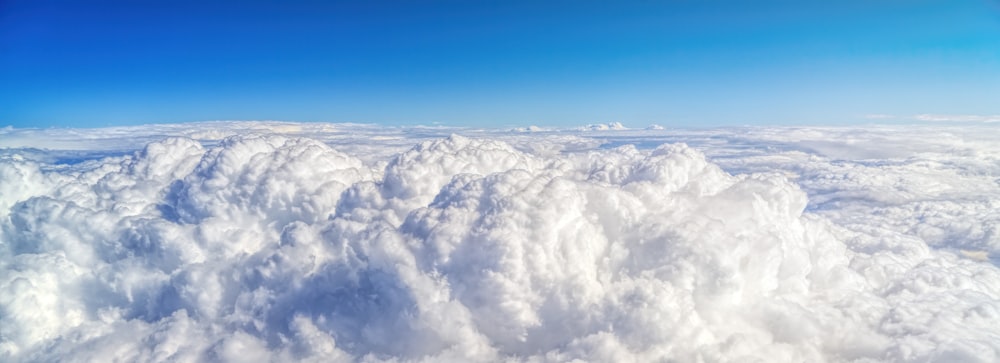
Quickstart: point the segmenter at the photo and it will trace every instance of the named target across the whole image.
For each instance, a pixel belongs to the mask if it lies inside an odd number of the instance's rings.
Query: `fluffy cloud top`
[[[942,130],[750,129],[692,131],[641,130],[606,133],[557,131],[534,134],[445,129],[382,130],[364,125],[259,124],[201,124],[191,129],[155,126],[157,140],[129,152],[128,132],[101,131],[108,149],[66,138],[66,145],[86,146],[77,159],[51,156],[58,152],[11,147],[0,155],[0,360],[9,361],[636,361],[889,361],[992,362],[1000,358],[1000,271],[997,267],[1000,194],[1000,133]],[[7,129],[6,145],[22,145],[31,134]],[[247,125],[257,132],[236,133]]]

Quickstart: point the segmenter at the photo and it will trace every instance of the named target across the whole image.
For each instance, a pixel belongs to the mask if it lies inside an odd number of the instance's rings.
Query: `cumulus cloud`
[[[628,128],[624,126],[621,122],[608,122],[610,123],[594,124],[589,124],[585,126],[578,128],[579,131],[598,131],[621,130],[627,130]]]
[[[625,130],[610,134],[439,129],[387,129],[358,125],[239,123],[82,131],[107,142],[76,142],[67,131],[63,151],[21,147],[33,133],[7,129],[0,166],[0,360],[9,361],[654,361],[996,361],[1000,356],[996,320],[1000,317],[999,216],[1000,204],[1000,135],[995,130],[766,128],[660,132]],[[156,140],[136,146],[129,132]]]

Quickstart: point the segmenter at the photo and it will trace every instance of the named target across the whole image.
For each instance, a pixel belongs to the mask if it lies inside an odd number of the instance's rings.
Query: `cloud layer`
[[[144,137],[135,129],[90,131],[105,140],[105,149],[65,136],[66,144],[87,147],[64,151],[9,148],[0,153],[0,355],[3,361],[665,361],[996,361],[1000,356],[1000,271],[997,267],[1000,193],[999,133],[836,129],[738,129],[677,132],[665,130],[507,133],[484,130],[425,129],[383,130],[366,126],[254,123],[254,132],[235,132],[249,124],[202,124],[186,130],[150,127]],[[131,152],[127,135],[157,139]],[[26,144],[23,131],[8,130],[6,145]]]

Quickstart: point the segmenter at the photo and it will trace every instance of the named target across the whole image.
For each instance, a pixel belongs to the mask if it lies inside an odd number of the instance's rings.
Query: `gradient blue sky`
[[[650,124],[690,127],[755,124],[831,124],[910,121],[917,115],[994,115],[1000,113],[1000,4],[996,0],[824,1],[370,1],[291,2],[269,1],[78,1],[4,0],[0,2],[0,126],[31,127],[67,126],[82,127],[210,120],[277,120],[485,126],[540,125],[562,126],[618,121],[637,128]]]

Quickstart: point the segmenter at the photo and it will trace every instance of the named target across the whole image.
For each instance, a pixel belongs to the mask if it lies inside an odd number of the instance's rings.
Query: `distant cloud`
[[[918,114],[910,116],[900,116],[889,114],[867,114],[862,118],[870,120],[912,119],[920,121],[931,122],[978,122],[985,123],[1000,122],[1000,114],[994,115],[959,114]]]
[[[524,133],[533,132],[540,132],[551,131],[551,129],[547,128],[540,127],[535,125],[529,125],[531,126],[523,127],[519,127],[513,128],[509,131],[514,132],[520,132]]]
[[[624,126],[621,122],[611,122],[603,124],[589,124],[585,126],[579,128],[576,130],[583,131],[599,131],[622,130],[627,130],[628,128]]]
[[[1000,122],[1000,115],[985,115],[963,114],[919,114],[914,116],[916,120],[932,122],[983,122],[985,123]]]

